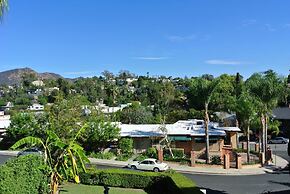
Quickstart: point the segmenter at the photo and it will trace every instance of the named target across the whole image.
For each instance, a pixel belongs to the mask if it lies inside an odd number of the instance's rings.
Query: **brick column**
[[[271,149],[267,149],[266,156],[266,161],[268,164],[271,160],[272,162],[272,150]]]
[[[247,149],[247,142],[242,142],[242,149],[245,150]]]
[[[191,167],[194,167],[195,165],[195,152],[193,151],[189,152],[191,153],[190,162],[191,160]]]
[[[256,143],[255,146],[255,152],[259,152],[259,143]]]
[[[162,162],[163,162],[163,150],[164,149],[160,148],[158,150],[158,160]]]
[[[241,169],[242,167],[242,158],[240,154],[236,154],[236,167],[237,169]]]
[[[224,157],[224,169],[229,169],[230,167],[230,155],[229,154],[225,154]]]
[[[261,165],[264,166],[265,164],[265,153],[261,152],[263,153],[260,153],[259,158]]]

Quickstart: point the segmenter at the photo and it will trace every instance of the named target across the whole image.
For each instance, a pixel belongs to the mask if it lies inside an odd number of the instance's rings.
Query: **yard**
[[[83,193],[88,194],[97,194],[104,193],[104,187],[100,186],[96,186],[77,184],[67,183],[61,186],[60,194],[79,194]],[[146,192],[144,190],[138,189],[118,188],[110,187],[109,193],[112,194],[146,194]]]

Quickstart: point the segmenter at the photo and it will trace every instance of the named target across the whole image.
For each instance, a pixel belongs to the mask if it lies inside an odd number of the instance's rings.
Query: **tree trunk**
[[[210,159],[209,146],[209,134],[208,130],[210,129],[208,129],[209,125],[208,127],[209,122],[208,109],[208,103],[205,103],[205,131],[206,147],[206,163],[208,164],[210,163]]]
[[[247,163],[251,162],[250,161],[250,146],[249,141],[250,143],[250,137],[249,133],[250,129],[250,124],[248,121],[247,130]]]
[[[268,117],[266,114],[265,119],[265,144],[264,142],[265,148],[265,153],[267,150],[268,145],[267,141],[268,137],[267,138],[268,132],[267,134],[268,128]]]
[[[265,118],[263,113],[261,116],[262,131],[261,136],[262,136],[261,145],[261,149],[262,147],[261,152],[264,153],[265,153],[265,144],[264,146],[265,142]]]

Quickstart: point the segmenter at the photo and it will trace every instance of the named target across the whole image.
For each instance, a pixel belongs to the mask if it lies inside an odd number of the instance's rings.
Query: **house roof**
[[[164,126],[167,131],[167,135],[176,136],[194,136],[198,137],[201,136],[205,136],[205,130],[203,126],[204,125],[197,125],[197,122],[203,121],[201,120],[187,120],[185,121],[179,121],[173,124],[162,125],[158,124],[124,124],[118,123],[118,126],[121,130],[121,137],[161,137],[165,135],[165,132],[161,131]],[[225,131],[240,131],[240,129],[236,127],[216,127],[213,122],[213,124],[209,127],[209,135],[212,136],[223,136],[227,135]]]
[[[8,119],[0,119],[0,129],[7,129],[5,128],[9,127],[11,121]]]
[[[288,107],[280,107],[273,109],[273,111],[272,112],[275,119],[290,120],[290,108]]]

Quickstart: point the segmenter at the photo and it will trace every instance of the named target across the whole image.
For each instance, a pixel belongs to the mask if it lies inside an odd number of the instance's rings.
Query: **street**
[[[282,194],[290,194],[290,176],[288,171],[282,171],[272,174],[257,175],[245,176],[226,176],[216,175],[184,174],[184,175],[195,181],[198,187],[207,189],[207,194],[259,194],[263,193]],[[287,153],[287,145],[274,145],[270,145],[274,153],[284,158],[289,160],[289,157]],[[4,162],[12,156],[8,156],[0,155],[0,163]],[[97,166],[97,168],[113,168],[108,166]]]

